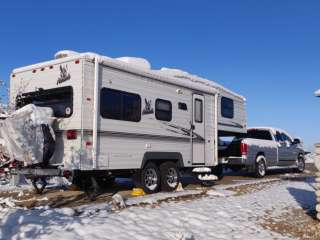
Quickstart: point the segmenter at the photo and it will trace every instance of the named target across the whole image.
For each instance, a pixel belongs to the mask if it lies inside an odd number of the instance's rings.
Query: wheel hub
[[[145,179],[144,177],[145,185],[146,187],[152,191],[157,187],[158,181],[158,177],[156,171],[153,169],[148,169],[147,171],[146,169]]]

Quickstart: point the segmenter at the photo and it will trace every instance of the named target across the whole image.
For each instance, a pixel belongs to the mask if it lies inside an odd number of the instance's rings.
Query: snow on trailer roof
[[[158,79],[158,80],[171,83],[182,86],[188,88],[193,88],[202,91],[210,93],[216,93],[220,91],[224,91],[242,100],[243,101],[247,101],[244,97],[232,91],[213,81],[193,75],[187,72],[178,69],[166,68],[162,68],[158,70],[151,69],[151,65],[148,60],[142,58],[130,57],[110,58],[112,57],[102,56],[96,53],[88,52],[84,53],[80,53],[73,51],[67,50],[63,50],[55,53],[55,59],[53,60],[31,65],[25,67],[19,68],[14,69],[12,73],[14,74],[22,72],[27,71],[49,65],[59,64],[70,61],[80,58],[84,58],[92,60],[97,57],[99,58],[102,63],[108,66],[115,68],[122,69],[126,71],[145,76]]]

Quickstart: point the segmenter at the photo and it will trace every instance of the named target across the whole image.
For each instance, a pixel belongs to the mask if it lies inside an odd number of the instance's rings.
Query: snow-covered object
[[[61,58],[75,56],[75,55],[79,55],[79,53],[74,51],[68,50],[63,50],[59,51],[54,55],[55,59],[59,59]]]
[[[315,96],[320,97],[320,89],[319,89],[315,92]]]
[[[120,58],[115,58],[118,60],[134,66],[139,68],[146,69],[151,69],[151,65],[149,61],[143,58],[133,57],[118,57]]]
[[[191,74],[185,71],[179,69],[169,68],[164,67],[159,70],[154,70],[154,72],[156,72],[160,74],[168,75],[174,77],[178,79],[183,79],[188,80],[195,83],[200,83],[209,87],[222,90],[238,97],[244,100],[246,100],[244,97],[228,89],[217,83],[207,79]]]
[[[112,203],[115,209],[122,209],[126,207],[126,206],[125,202],[123,198],[120,194],[116,194],[112,196]]]
[[[215,175],[212,174],[208,175],[210,174],[200,175],[202,174],[198,175],[198,179],[202,181],[213,181],[218,180],[218,177]]]
[[[0,138],[2,138],[4,143],[3,150],[4,148],[4,153],[11,161],[16,160],[24,162],[25,165],[31,165],[43,162],[44,133],[43,135],[42,124],[49,126],[51,134],[54,138],[54,133],[51,126],[52,126],[54,120],[53,115],[53,109],[45,107],[40,107],[30,104],[10,114],[7,119],[1,122],[0,129]]]
[[[211,171],[211,169],[207,167],[197,167],[199,168],[194,168],[192,171],[192,172],[197,173],[210,173]]]

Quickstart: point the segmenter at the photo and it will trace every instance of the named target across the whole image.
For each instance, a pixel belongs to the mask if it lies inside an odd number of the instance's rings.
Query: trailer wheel
[[[265,157],[263,155],[259,155],[258,157],[257,155],[255,166],[255,177],[259,178],[263,178],[266,174],[266,170]]]
[[[141,185],[144,191],[149,194],[158,192],[160,188],[160,173],[158,168],[157,165],[151,162],[149,162],[143,169],[141,173]]]
[[[166,161],[168,162],[165,162],[160,165],[161,183],[161,190],[169,192],[174,191],[178,186],[180,181],[180,177],[179,170],[176,163],[170,161]]]
[[[46,166],[49,164],[49,161],[53,155],[55,150],[55,141],[54,136],[53,136],[51,131],[50,130],[51,126],[45,124],[41,124],[44,140],[43,145],[43,165]]]

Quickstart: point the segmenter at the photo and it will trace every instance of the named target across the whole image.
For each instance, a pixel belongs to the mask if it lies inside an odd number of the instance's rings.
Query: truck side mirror
[[[295,138],[293,142],[294,145],[302,143],[301,142],[301,140],[297,138]]]

